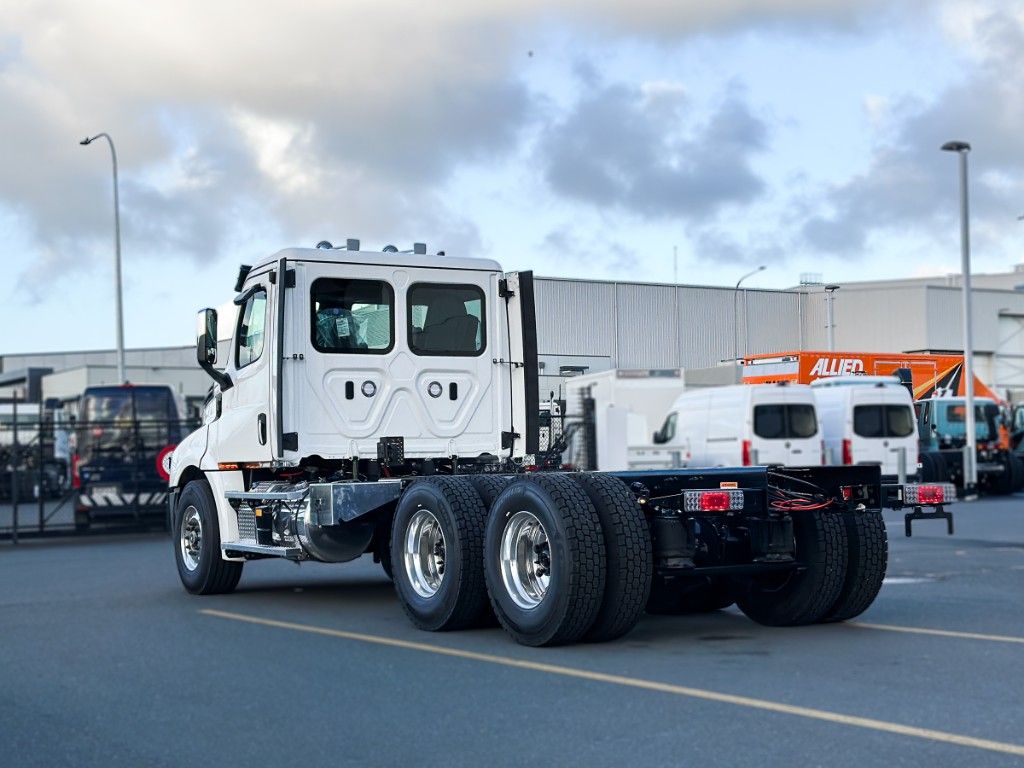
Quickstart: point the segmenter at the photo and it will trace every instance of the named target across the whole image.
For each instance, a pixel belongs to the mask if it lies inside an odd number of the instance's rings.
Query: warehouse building
[[[735,379],[735,360],[747,354],[828,349],[828,293],[821,283],[800,285],[788,290],[774,290],[553,278],[536,279],[541,398],[561,395],[567,376],[616,368],[680,368],[721,375],[705,376],[706,381],[724,383]],[[961,295],[958,276],[840,284],[832,294],[835,349],[858,352],[962,352]],[[1024,267],[1007,273],[974,276],[974,339],[977,373],[987,384],[1015,401],[1024,400],[1024,272]],[[75,399],[87,385],[115,383],[115,355],[110,350],[0,355],[0,398],[14,394],[36,401]],[[211,382],[195,365],[192,346],[127,350],[126,359],[129,380],[138,383],[169,383],[192,403],[201,401]]]

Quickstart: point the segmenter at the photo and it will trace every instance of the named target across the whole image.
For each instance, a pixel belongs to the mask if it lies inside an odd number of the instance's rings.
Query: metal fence
[[[0,539],[17,543],[19,538],[132,530],[165,524],[167,470],[172,448],[198,425],[193,421],[134,419],[79,422],[59,412],[53,414],[25,413],[5,413],[0,421]]]

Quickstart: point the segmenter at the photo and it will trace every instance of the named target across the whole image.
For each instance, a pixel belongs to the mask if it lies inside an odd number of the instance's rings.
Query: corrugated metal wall
[[[754,290],[747,292],[725,288],[601,282],[547,278],[536,280],[539,353],[544,356],[594,356],[608,359],[608,367],[631,368],[700,368],[713,366],[734,357],[734,345],[738,354],[800,348],[800,294],[793,292]],[[749,329],[749,342],[744,338]]]

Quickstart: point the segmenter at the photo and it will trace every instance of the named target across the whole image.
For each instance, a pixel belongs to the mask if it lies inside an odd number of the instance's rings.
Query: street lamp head
[[[91,138],[87,137],[80,141],[80,144],[84,146],[90,144],[92,140]]]
[[[960,152],[971,151],[971,145],[967,142],[953,140],[955,141],[949,141],[942,145],[941,151]]]
[[[826,292],[832,293],[840,289],[840,285],[834,284],[830,284],[823,287]]]
[[[759,266],[757,271],[763,271],[767,269],[767,267],[766,265],[762,265],[760,266]]]

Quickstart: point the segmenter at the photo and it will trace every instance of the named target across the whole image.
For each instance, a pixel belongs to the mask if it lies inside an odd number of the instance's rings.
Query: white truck
[[[688,457],[686,452],[675,446],[662,446],[654,444],[652,437],[655,427],[661,424],[665,414],[684,388],[684,370],[677,368],[667,369],[613,369],[573,377],[566,382],[566,419],[569,425],[577,425],[567,458],[570,464],[604,471],[634,469],[664,469],[685,467]]]
[[[342,248],[287,249],[239,272],[230,358],[217,367],[217,312],[209,308],[199,314],[197,361],[216,381],[204,424],[173,451],[168,505],[178,572],[185,589],[198,595],[233,591],[246,562],[266,558],[341,563],[372,553],[393,577],[399,601],[415,626],[432,631],[474,626],[493,613],[515,641],[534,646],[612,639],[630,631],[654,593],[662,610],[706,610],[735,602],[749,617],[769,625],[791,625],[848,619],[868,608],[880,588],[886,563],[886,534],[880,511],[887,493],[875,467],[773,469],[762,467],[605,473],[526,472],[536,450],[538,405],[536,334],[531,273],[504,273],[495,261],[430,255],[418,244],[409,252],[366,252],[351,240]]]

